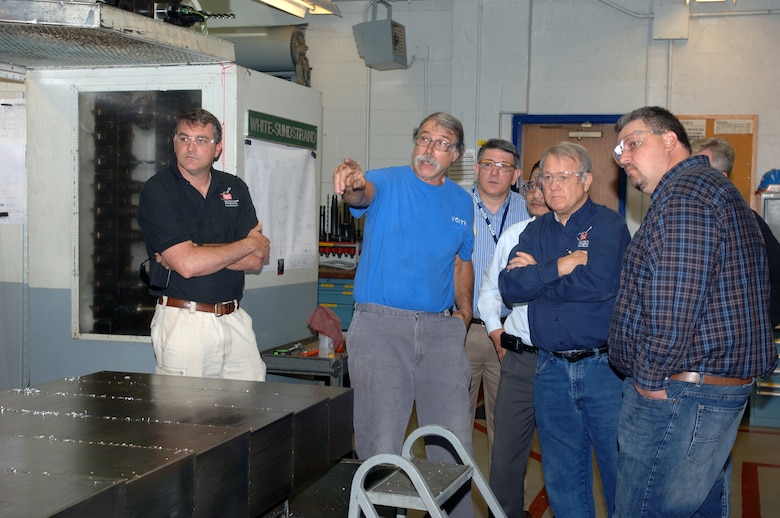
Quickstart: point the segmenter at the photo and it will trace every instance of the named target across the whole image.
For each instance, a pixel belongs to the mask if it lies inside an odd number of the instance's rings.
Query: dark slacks
[[[518,353],[507,351],[501,365],[501,373],[495,407],[494,425],[495,429],[490,472],[490,486],[508,517],[518,517],[523,515],[524,496],[523,482],[535,432],[534,401],[534,379],[538,355],[527,352]]]

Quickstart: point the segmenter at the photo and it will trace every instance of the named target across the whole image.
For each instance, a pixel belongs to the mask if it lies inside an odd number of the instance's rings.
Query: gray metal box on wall
[[[771,229],[773,234],[777,237],[780,237],[780,192],[766,192],[761,194],[761,215]]]
[[[405,32],[404,26],[389,19],[364,22],[353,26],[353,31],[359,55],[363,58],[367,66],[380,70],[402,69],[407,67]]]

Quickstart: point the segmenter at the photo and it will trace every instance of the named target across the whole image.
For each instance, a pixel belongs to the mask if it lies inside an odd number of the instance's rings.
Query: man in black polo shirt
[[[144,235],[150,266],[148,282],[151,294],[159,297],[151,326],[151,336],[159,374],[196,376],[264,381],[266,370],[258,349],[251,318],[239,305],[244,285],[244,270],[259,270],[269,254],[269,241],[263,234],[246,184],[236,176],[214,169],[212,165],[222,152],[222,128],[218,119],[204,109],[192,109],[179,116],[173,138],[176,164],[148,179],[140,195],[138,220]]]

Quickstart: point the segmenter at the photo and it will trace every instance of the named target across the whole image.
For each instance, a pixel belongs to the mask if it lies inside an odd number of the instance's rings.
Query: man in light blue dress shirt
[[[510,190],[521,175],[518,150],[511,142],[501,139],[489,139],[479,150],[475,167],[476,182],[470,191],[474,204],[474,226],[475,238],[472,259],[474,270],[473,317],[466,339],[466,351],[471,367],[470,402],[471,415],[475,416],[481,384],[483,395],[489,452],[492,447],[494,429],[493,414],[501,367],[495,347],[487,334],[477,306],[483,273],[491,258],[501,235],[506,228],[528,217],[525,201],[522,196]],[[504,308],[503,316],[509,315],[509,308]]]

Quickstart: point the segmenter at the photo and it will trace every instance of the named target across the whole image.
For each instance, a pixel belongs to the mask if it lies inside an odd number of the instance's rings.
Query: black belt
[[[471,324],[476,325],[480,325],[484,326],[485,322],[482,320],[478,318],[472,318],[471,320]],[[507,317],[501,317],[500,321],[502,324],[506,321]]]
[[[535,354],[538,352],[537,347],[526,344],[519,338],[504,332],[500,336],[501,342],[501,346],[505,349],[520,354],[524,352]]]
[[[585,358],[602,354],[607,353],[609,347],[605,344],[597,348],[577,350],[565,351],[560,352],[552,351],[551,354],[557,357],[565,359],[570,362],[573,363],[577,362]]]

